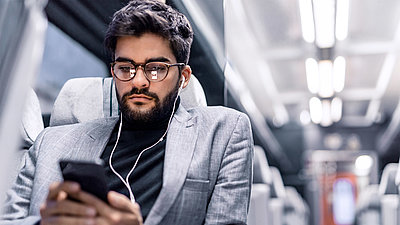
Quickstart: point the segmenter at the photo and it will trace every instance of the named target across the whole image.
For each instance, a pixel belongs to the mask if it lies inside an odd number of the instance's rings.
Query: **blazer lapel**
[[[171,207],[183,185],[190,165],[194,150],[198,135],[197,134],[198,132],[196,124],[196,117],[191,117],[189,113],[180,105],[171,123],[167,136],[167,140],[165,153],[163,177],[163,185],[159,195],[150,212],[145,222],[146,225],[151,224],[158,224],[163,218]]]
[[[110,118],[106,118],[104,122],[96,124],[87,131],[80,135],[88,135],[88,138],[81,139],[82,141],[76,143],[72,149],[71,147],[70,156],[71,159],[87,161],[95,161],[99,159],[110,137],[112,131],[118,121],[118,117],[114,117]]]

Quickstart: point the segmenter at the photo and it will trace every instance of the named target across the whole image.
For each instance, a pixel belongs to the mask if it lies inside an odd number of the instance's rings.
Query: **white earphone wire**
[[[120,179],[127,188],[129,192],[131,202],[133,203],[135,202],[135,198],[131,188],[129,184],[129,178],[132,173],[136,167],[140,158],[145,151],[152,148],[162,141],[166,135],[169,129],[170,123],[173,117],[173,115],[175,111],[176,106],[176,102],[179,96],[184,84],[185,80],[184,76],[182,76],[182,82],[178,90],[178,92],[174,102],[173,107],[170,118],[169,117],[167,128],[159,140],[150,146],[142,150],[139,154],[133,166],[127,175],[125,179],[116,171],[112,165],[112,157],[117,146],[120,138],[121,133],[123,116],[121,111],[121,115],[119,127],[117,135],[117,139],[115,144],[111,152],[109,160],[109,164],[110,168],[115,175]]]

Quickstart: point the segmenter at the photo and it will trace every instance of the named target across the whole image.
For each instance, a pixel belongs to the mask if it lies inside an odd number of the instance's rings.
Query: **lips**
[[[152,100],[153,98],[149,96],[142,94],[134,94],[130,96],[129,95],[129,99],[145,99]]]

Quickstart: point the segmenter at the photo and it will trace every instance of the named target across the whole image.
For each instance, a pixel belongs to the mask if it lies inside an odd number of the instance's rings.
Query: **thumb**
[[[134,205],[125,195],[118,193],[114,191],[110,191],[108,194],[108,200],[111,206],[120,210],[132,212],[134,209]]]

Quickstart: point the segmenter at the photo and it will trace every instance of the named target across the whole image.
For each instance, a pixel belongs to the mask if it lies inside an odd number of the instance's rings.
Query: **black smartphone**
[[[105,172],[103,167],[101,164],[97,164],[93,162],[82,161],[63,160],[59,162],[63,177],[65,181],[72,181],[76,182],[80,184],[82,190],[92,194],[107,203],[108,203],[107,196],[109,189],[107,184]]]

